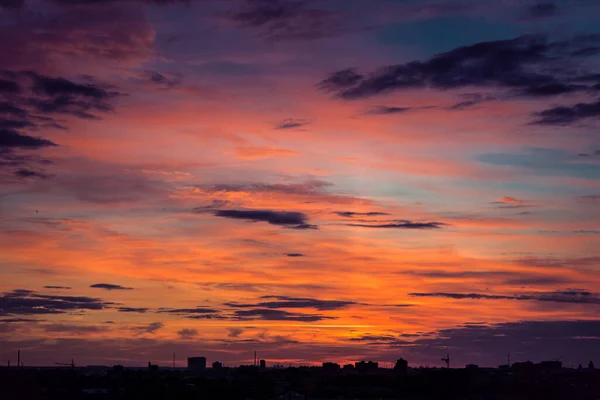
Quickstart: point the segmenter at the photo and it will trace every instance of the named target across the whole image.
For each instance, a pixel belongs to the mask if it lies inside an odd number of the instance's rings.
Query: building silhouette
[[[259,366],[261,369],[265,369],[266,367],[266,361],[263,359],[262,358],[259,362]]]
[[[394,369],[397,373],[402,375],[406,375],[408,371],[408,361],[402,358],[398,359],[395,365]]]
[[[197,372],[206,370],[206,368],[207,362],[205,357],[189,357],[188,360],[188,370]]]
[[[376,362],[371,361],[365,362],[366,361],[355,362],[355,368],[358,372],[362,373],[373,372],[377,372],[378,370],[378,363]]]
[[[340,365],[336,363],[330,362],[323,362],[322,364],[322,368],[323,372],[328,373],[336,373],[340,371]]]

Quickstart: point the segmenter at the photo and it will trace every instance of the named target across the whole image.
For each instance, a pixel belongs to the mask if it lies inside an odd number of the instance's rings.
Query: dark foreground
[[[410,369],[400,372],[386,369],[364,372],[339,370],[333,371],[315,367],[275,369],[261,369],[254,367],[225,368],[194,373],[184,370],[138,369],[115,368],[0,368],[0,398],[9,400],[48,399],[66,400],[73,399],[171,399],[175,400],[192,399],[213,399],[217,400],[238,399],[419,399],[557,399],[600,400],[600,371],[588,369],[524,370],[471,368],[467,369]]]

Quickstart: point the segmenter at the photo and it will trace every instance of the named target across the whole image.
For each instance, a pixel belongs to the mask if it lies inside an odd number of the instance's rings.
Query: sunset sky
[[[450,352],[453,367],[471,363],[492,367],[511,361],[562,359],[567,367],[600,358],[600,1],[588,0],[541,1],[517,0],[0,0],[0,363],[15,362],[18,348],[26,365],[49,365],[74,359],[77,365],[171,365],[174,351],[180,368],[191,355],[233,366],[252,363],[253,351],[268,362],[297,365],[372,360],[387,364],[403,356],[412,365],[442,365],[441,357]]]

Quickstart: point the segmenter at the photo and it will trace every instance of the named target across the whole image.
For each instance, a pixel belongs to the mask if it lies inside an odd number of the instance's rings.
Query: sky
[[[0,363],[15,362],[18,348],[25,366],[74,362],[78,365],[170,365],[185,366],[187,357],[200,356],[232,366],[252,363],[253,351],[270,364],[297,365],[374,360],[386,366],[403,356],[412,365],[442,366],[441,358],[449,352],[452,366],[496,366],[511,361],[562,359],[566,367],[600,359],[600,49],[600,1],[457,0],[0,0]]]

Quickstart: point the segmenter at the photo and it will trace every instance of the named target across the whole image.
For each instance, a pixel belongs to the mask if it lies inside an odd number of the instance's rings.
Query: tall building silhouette
[[[207,362],[205,357],[189,357],[188,360],[188,370],[198,372],[206,370],[206,368]]]

